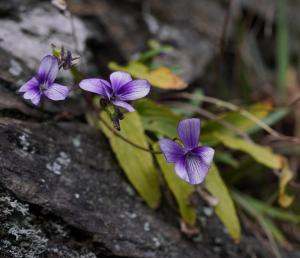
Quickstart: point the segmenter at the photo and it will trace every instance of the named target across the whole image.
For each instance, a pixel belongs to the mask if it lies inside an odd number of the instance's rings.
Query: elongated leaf
[[[176,114],[166,107],[157,104],[149,99],[143,99],[135,103],[135,107],[138,112],[139,113],[145,130],[148,130],[161,135],[166,136],[170,138],[173,138],[177,136],[177,123],[181,120],[181,116]]]
[[[282,258],[277,245],[275,241],[275,236],[273,235],[279,232],[274,232],[274,228],[267,219],[265,219],[261,212],[254,207],[253,206],[249,200],[242,195],[238,193],[233,193],[233,196],[236,202],[250,215],[255,218],[262,228],[266,235],[268,239],[273,252],[276,258]]]
[[[189,199],[190,195],[194,192],[194,187],[178,177],[174,171],[174,165],[167,163],[163,155],[156,155],[156,158],[160,167],[164,177],[178,204],[179,208],[180,214],[183,220],[190,225],[194,225],[196,221],[196,209],[189,204]],[[154,147],[157,151],[160,149],[157,143]]]
[[[209,190],[211,194],[219,199],[219,204],[216,206],[215,211],[217,215],[223,223],[227,229],[231,237],[236,240],[239,240],[241,232],[239,220],[237,216],[236,210],[230,194],[228,190],[219,173],[217,166],[213,164],[210,170],[206,179],[206,186],[208,190]]]
[[[278,155],[274,154],[270,148],[261,146],[253,143],[248,142],[243,139],[235,137],[229,134],[226,134],[214,133],[214,136],[226,146],[232,149],[239,150],[245,152],[251,156],[258,162],[268,167],[275,169],[281,169],[283,164],[282,163],[282,157]]]
[[[225,134],[215,133],[214,136],[221,142],[226,146],[233,149],[242,151],[248,154],[258,162],[272,169],[281,170],[279,182],[279,198],[278,202],[282,207],[286,207],[290,206],[293,201],[294,197],[287,194],[286,191],[287,184],[292,180],[293,174],[290,169],[287,160],[283,157],[279,155],[273,153],[270,148],[261,146],[257,144],[251,143],[239,138],[233,136],[229,134]]]
[[[137,78],[144,79],[148,80],[153,86],[164,89],[173,89],[180,90],[186,88],[187,84],[179,77],[172,72],[169,68],[165,67],[161,67],[151,70],[147,66],[142,63],[138,61],[132,61],[126,66],[121,66],[113,62],[109,63],[109,68],[113,70],[119,70],[124,71],[129,73],[133,76]]]
[[[220,116],[220,120],[224,120],[225,122],[229,123],[234,126],[243,131],[246,131],[255,126],[256,126],[255,122],[244,116],[239,112],[234,111],[236,112],[228,112]],[[244,109],[259,119],[263,119],[264,118],[268,115],[272,108],[272,106],[267,102],[261,102],[263,103],[258,103]],[[206,134],[211,135],[212,132],[228,132],[229,130],[215,121],[210,121],[204,124],[203,125],[202,130],[202,134],[204,135]]]
[[[140,150],[125,142],[121,139],[117,137],[103,125],[99,123],[101,129],[109,140],[112,148],[120,165],[126,174],[131,183],[146,202],[151,208],[158,208],[161,195],[159,184],[158,174],[154,165],[154,161],[150,153]],[[144,148],[148,148],[148,146],[140,118],[137,112],[126,113],[126,118],[121,123],[121,128],[120,134],[133,142],[137,143]],[[106,120],[108,123],[112,123],[104,112],[101,117]]]
[[[300,215],[285,210],[281,208],[277,208],[272,206],[267,203],[254,198],[236,191],[233,191],[233,196],[236,201],[242,205],[249,205],[254,209],[261,214],[265,216],[269,216],[271,218],[294,223],[300,223]]]

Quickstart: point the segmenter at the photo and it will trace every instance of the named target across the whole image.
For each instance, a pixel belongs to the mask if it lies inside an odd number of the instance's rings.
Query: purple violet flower
[[[56,57],[48,55],[43,58],[41,62],[36,76],[31,79],[22,86],[19,90],[19,92],[24,93],[23,98],[31,100],[34,105],[38,105],[43,95],[54,101],[63,100],[68,96],[69,92],[68,87],[55,83],[54,82],[57,76],[59,69],[58,61]]]
[[[128,102],[144,97],[149,93],[150,89],[150,84],[145,80],[132,80],[130,74],[123,72],[118,71],[111,74],[110,77],[110,82],[102,79],[97,78],[85,79],[80,82],[79,87],[84,90],[95,93],[101,96],[105,99],[110,102],[114,105],[125,109],[130,112],[136,111]]]
[[[159,141],[160,147],[168,163],[175,163],[175,171],[178,176],[184,180],[191,184],[198,184],[202,183],[207,175],[211,165],[213,158],[214,154],[214,150],[212,148],[205,146],[198,146],[200,135],[200,120],[193,118],[191,119],[186,119],[179,122],[177,130],[178,131],[178,135],[182,142],[183,146],[180,145],[176,142],[169,139],[163,139]]]

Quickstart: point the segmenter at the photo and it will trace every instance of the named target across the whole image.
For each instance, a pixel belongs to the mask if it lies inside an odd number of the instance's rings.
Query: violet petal
[[[19,92],[25,92],[34,88],[37,88],[38,90],[39,84],[36,78],[34,77],[28,81],[23,85],[20,87]]]
[[[150,91],[150,84],[145,80],[133,80],[126,84],[121,87],[116,93],[116,95],[119,100],[125,101],[129,101],[138,99],[146,96]]]
[[[111,102],[114,104],[114,105],[125,109],[129,112],[134,112],[135,110],[131,105],[124,101],[120,101],[116,100]]]
[[[178,176],[182,179],[189,183],[190,183],[188,175],[185,164],[186,163],[185,161],[185,157],[181,157],[183,158],[178,159],[175,164],[175,171]]]
[[[38,88],[33,88],[25,92],[25,94],[23,96],[24,99],[30,99],[30,100],[34,98],[38,95],[42,95],[41,94]]]
[[[202,183],[207,175],[208,172],[210,167],[205,163],[201,160],[201,158],[195,155],[191,155],[186,157],[186,165],[185,163],[187,173],[188,175],[189,183],[192,184],[198,184]]]
[[[211,165],[213,160],[214,154],[215,152],[213,148],[206,146],[201,146],[194,148],[192,151],[192,153],[196,154],[204,164],[206,166],[207,166],[209,169]]]
[[[114,72],[110,75],[110,79],[112,87],[114,91],[118,91],[119,88],[124,85],[131,81],[132,81],[132,79],[129,73],[118,71],[119,72]]]
[[[167,139],[161,139],[159,142],[160,147],[166,159],[169,163],[174,163],[183,158],[186,152],[183,147],[182,147],[177,143],[171,140]]]
[[[86,79],[82,80],[79,84],[79,87],[84,90],[95,93],[109,99],[110,98],[111,88],[110,84],[106,81],[101,79],[96,78],[92,78],[90,79]]]
[[[38,105],[40,101],[41,98],[41,94],[38,94],[33,98],[31,100],[34,105]]]
[[[199,143],[200,131],[200,120],[195,118],[191,118],[193,119],[186,119],[179,122],[177,130],[178,132],[178,134],[183,144],[186,148],[191,149],[195,148],[198,144]]]
[[[57,76],[59,68],[58,62],[57,58],[51,55],[48,55],[44,57],[41,62],[38,71],[37,78],[40,84],[46,83],[49,85],[51,85],[53,83]]]
[[[69,91],[68,87],[55,83],[54,82],[45,92],[44,90],[44,95],[48,97],[50,99],[55,101],[62,100],[66,99],[69,93]]]

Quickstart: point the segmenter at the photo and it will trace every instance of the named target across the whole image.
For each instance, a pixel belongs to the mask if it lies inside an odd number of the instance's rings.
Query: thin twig
[[[204,200],[210,205],[208,206],[214,207],[218,205],[220,201],[219,200],[219,199],[210,194],[210,193],[204,189],[199,185],[195,187],[195,189],[197,192],[203,199]]]
[[[136,148],[146,152],[149,152],[153,154],[162,154],[162,152],[158,151],[154,151],[150,149],[145,148],[135,143],[123,136],[114,129],[99,115],[99,119],[107,129],[109,129],[113,134],[127,143],[131,145]]]
[[[194,95],[190,93],[181,93],[173,95],[171,97],[180,98],[195,99],[221,107],[228,109],[232,111],[238,112],[243,116],[252,121],[257,125],[263,129],[272,136],[278,141],[287,141],[292,142],[298,144],[300,144],[300,139],[296,137],[286,136],[276,131],[269,126],[257,117],[246,110],[229,102],[219,99],[212,97],[200,95]]]

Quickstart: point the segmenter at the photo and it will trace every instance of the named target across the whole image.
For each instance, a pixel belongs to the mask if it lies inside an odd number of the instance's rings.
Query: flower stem
[[[162,152],[158,151],[154,151],[150,149],[146,148],[143,147],[133,142],[125,137],[119,133],[113,128],[99,115],[99,119],[107,129],[108,129],[117,137],[136,148],[141,150],[147,152],[154,154],[162,154]]]

